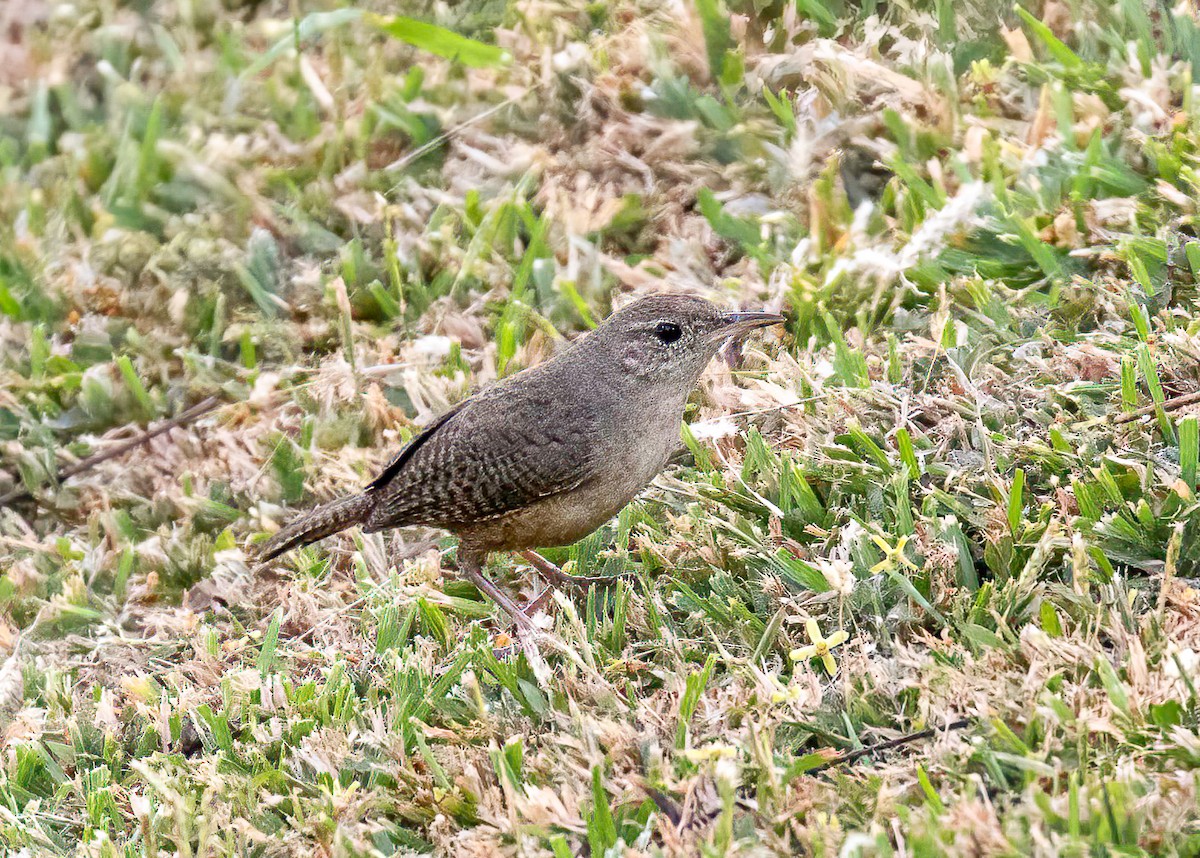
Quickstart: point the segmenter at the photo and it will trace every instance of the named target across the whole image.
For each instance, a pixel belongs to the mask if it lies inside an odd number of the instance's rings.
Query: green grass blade
[[[439,26],[403,16],[381,16],[371,14],[366,18],[373,26],[392,37],[428,52],[473,68],[495,68],[510,64],[512,56],[501,48],[474,40]]]

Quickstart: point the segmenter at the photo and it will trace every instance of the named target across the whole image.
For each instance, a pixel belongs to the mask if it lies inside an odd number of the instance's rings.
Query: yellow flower
[[[806,630],[811,642],[809,646],[804,647],[791,651],[790,658],[795,661],[805,661],[817,658],[821,660],[828,674],[832,676],[836,671],[837,665],[831,650],[849,639],[848,633],[843,630],[836,631],[830,637],[825,638],[815,620],[809,618],[806,622]]]
[[[918,568],[906,557],[905,550],[909,535],[901,535],[894,546],[890,546],[882,537],[872,534],[871,539],[884,554],[884,558],[869,569],[872,574],[894,569],[898,566],[906,566],[914,570]]]
[[[774,704],[799,701],[804,693],[799,686],[786,684],[778,677],[773,674],[770,674],[766,677],[772,686],[771,701]]]

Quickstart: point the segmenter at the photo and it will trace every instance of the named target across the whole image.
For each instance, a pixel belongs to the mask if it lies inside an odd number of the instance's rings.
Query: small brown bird
[[[645,297],[608,318],[604,323],[546,362],[518,373],[462,401],[417,435],[361,493],[325,504],[282,529],[260,548],[263,561],[360,523],[367,533],[414,524],[446,529],[459,537],[459,574],[489,596],[524,629],[531,625],[526,613],[481,573],[489,552],[518,550],[555,584],[583,581],[562,572],[531,549],[574,543],[608,521],[660,472],[679,445],[681,420],[688,395],[720,346],[757,328],[784,322],[780,315],[761,312],[726,312],[704,299],[679,294]]]

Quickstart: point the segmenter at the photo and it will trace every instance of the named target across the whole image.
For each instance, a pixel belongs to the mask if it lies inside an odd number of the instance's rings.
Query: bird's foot
[[[520,556],[526,560],[555,587],[564,587],[568,586],[586,589],[592,586],[613,586],[617,581],[631,577],[628,573],[610,576],[586,576],[569,574],[534,551],[530,550],[520,552]],[[543,601],[547,596],[548,590],[535,600],[535,604]],[[525,609],[529,613],[529,606]]]
[[[497,661],[506,662],[514,660],[523,651],[530,665],[539,679],[549,676],[549,672],[540,651],[540,645],[544,632],[517,608],[523,619],[518,621],[508,609],[503,609],[513,617],[516,625],[511,634],[501,631],[492,638],[492,652]]]
[[[503,611],[511,617],[516,627],[515,632],[516,643],[513,651],[518,647],[524,652],[535,675],[540,682],[548,682],[551,676],[548,666],[539,652],[538,641],[541,633],[531,618],[513,601],[511,597],[484,576],[477,560],[472,557],[459,564],[460,575],[488,597]],[[494,653],[500,658],[505,655],[502,650],[498,652],[494,648]]]
[[[515,639],[505,635],[497,636],[493,648],[493,655],[498,661],[507,662],[515,660],[520,652],[524,653],[528,663],[538,681],[544,683],[548,682],[551,676],[548,666],[540,651],[539,643],[542,633],[518,628],[515,632]]]
[[[533,618],[544,609],[552,594],[554,588],[548,585],[540,594],[524,606],[523,613],[528,617]]]

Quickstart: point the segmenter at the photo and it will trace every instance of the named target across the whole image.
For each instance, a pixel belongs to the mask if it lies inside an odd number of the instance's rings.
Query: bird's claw
[[[584,589],[594,586],[602,587],[615,585],[618,580],[628,580],[633,577],[633,573],[625,572],[609,576],[595,576],[573,575],[563,572],[561,568],[532,551],[524,551],[519,553],[525,559],[555,587],[564,587],[568,586]],[[535,602],[541,601],[547,595],[543,593]]]

